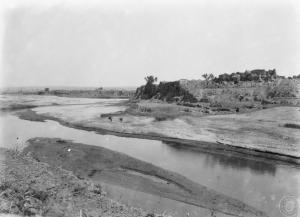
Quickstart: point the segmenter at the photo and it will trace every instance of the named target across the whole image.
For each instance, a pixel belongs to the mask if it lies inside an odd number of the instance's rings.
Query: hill
[[[140,87],[136,90],[135,97],[137,99],[156,99],[168,102],[175,102],[179,104],[193,103],[191,104],[208,103],[214,107],[248,107],[266,104],[288,104],[295,105],[299,104],[299,98],[300,80],[291,78],[283,78],[274,74],[272,70],[267,71],[261,70],[254,70],[249,73],[251,76],[248,76],[249,72],[242,73],[238,74],[240,78],[237,80],[235,75],[229,75],[229,79],[223,74],[218,77],[204,80],[182,80],[167,82],[161,82],[157,85],[148,83]],[[251,78],[247,80],[247,76]],[[254,76],[250,74],[253,72]]]

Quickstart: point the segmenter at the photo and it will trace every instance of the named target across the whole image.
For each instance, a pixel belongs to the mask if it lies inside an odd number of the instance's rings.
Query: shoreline
[[[281,153],[277,153],[269,151],[264,151],[257,149],[235,146],[219,142],[212,142],[192,140],[170,137],[153,133],[129,133],[116,131],[95,127],[91,127],[75,124],[65,121],[61,120],[58,118],[42,114],[38,114],[34,111],[30,109],[25,110],[21,111],[15,113],[17,117],[24,120],[45,122],[43,121],[50,120],[55,121],[64,126],[87,131],[93,131],[100,134],[105,135],[112,135],[122,137],[137,138],[141,139],[158,140],[168,144],[172,143],[173,145],[183,147],[195,151],[221,152],[234,152],[239,154],[250,155],[257,158],[265,159],[283,163],[290,164],[298,166],[300,165],[300,158],[290,155],[286,155]]]
[[[102,186],[92,182],[87,179],[80,179],[71,172],[62,168],[52,166],[46,163],[36,161],[30,154],[25,154],[16,150],[12,150],[0,148],[1,175],[0,180],[1,191],[0,198],[0,216],[46,216],[53,217],[62,216],[71,217],[80,215],[96,217],[100,215],[104,217],[125,217],[129,216],[144,217],[150,215],[153,217],[166,217],[162,213],[160,215],[120,203],[108,197]]]
[[[203,208],[216,214],[216,216],[229,216],[258,217],[266,216],[266,214],[240,201],[227,196],[194,182],[179,174],[164,169],[126,155],[106,148],[83,144],[57,138],[47,138],[40,137],[27,140],[29,145],[23,150],[23,154],[29,154],[37,161],[49,164],[50,166],[59,167],[71,172],[77,177],[82,180],[87,179],[96,184],[107,183],[151,194]]]
[[[26,96],[30,95],[35,96],[54,96],[59,97],[76,98],[80,98],[97,99],[130,99],[130,96],[123,96],[105,95],[100,96],[98,95],[88,95],[90,94],[85,95],[81,93],[71,94],[73,93],[58,94],[54,93],[38,94],[37,92],[29,93],[31,92],[26,93],[27,92],[23,93],[0,93],[1,95],[5,95],[22,96]]]

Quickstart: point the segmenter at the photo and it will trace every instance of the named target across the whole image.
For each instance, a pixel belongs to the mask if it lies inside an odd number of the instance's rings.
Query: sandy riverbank
[[[24,153],[31,153],[31,156],[38,161],[45,162],[52,166],[59,167],[73,172],[74,175],[83,179],[88,179],[95,183],[99,183],[103,182],[120,186],[152,194],[193,205],[203,207],[214,212],[218,216],[241,216],[245,217],[250,216],[266,216],[263,213],[239,201],[226,196],[193,182],[182,176],[176,173],[168,171],[153,165],[133,158],[123,154],[100,147],[90,146],[59,139],[39,138],[29,140],[29,146],[25,148]]]

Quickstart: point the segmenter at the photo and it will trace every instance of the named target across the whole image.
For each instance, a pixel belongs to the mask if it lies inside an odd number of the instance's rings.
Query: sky
[[[278,74],[287,76],[300,74],[300,66],[299,62],[300,52],[300,5],[297,0],[171,0],[109,0],[54,0],[50,1],[34,0],[2,0],[0,4],[0,87],[35,86],[92,86],[96,87],[137,86],[144,83],[144,77],[148,75],[156,75],[159,81],[168,81],[182,79],[200,79],[202,74],[207,73],[221,74],[256,69],[276,69]]]

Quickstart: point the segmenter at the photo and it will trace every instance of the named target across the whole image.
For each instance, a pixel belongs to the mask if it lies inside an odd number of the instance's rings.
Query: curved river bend
[[[33,137],[57,137],[91,145],[102,146],[131,156],[183,175],[192,180],[215,190],[242,201],[258,209],[266,212],[269,216],[276,217],[283,217],[278,209],[280,200],[285,196],[290,195],[299,195],[299,187],[300,179],[299,168],[295,168],[287,165],[280,165],[265,161],[259,161],[234,155],[229,153],[207,153],[191,151],[177,148],[171,144],[166,144],[160,141],[141,139],[120,137],[109,135],[102,135],[91,132],[65,127],[54,121],[38,122],[34,122],[22,120],[10,113],[2,113],[0,116],[1,129],[0,133],[1,146],[10,147],[25,143],[26,140]],[[130,195],[129,190],[120,188],[118,190],[114,189],[110,193],[112,197],[118,197],[121,201],[134,205],[143,205],[136,195],[143,196],[143,194],[136,192],[129,197],[123,198],[119,192],[123,191],[124,195]],[[158,209],[159,204],[151,204],[153,210]],[[109,112],[106,104],[104,112]],[[150,195],[144,197],[150,200],[152,199]],[[52,106],[48,108],[52,110],[57,106]],[[166,199],[162,203],[169,204]],[[73,105],[67,105],[70,110]],[[171,201],[168,206],[172,206]]]

